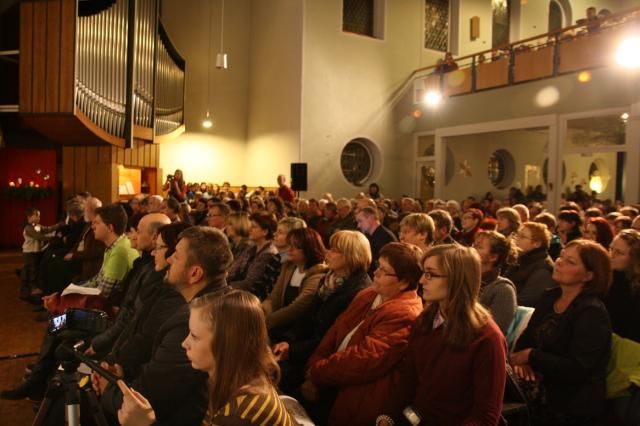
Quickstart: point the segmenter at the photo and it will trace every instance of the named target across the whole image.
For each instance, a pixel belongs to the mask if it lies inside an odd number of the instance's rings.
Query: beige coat
[[[265,313],[268,327],[270,329],[288,326],[302,317],[310,308],[322,277],[329,271],[325,264],[319,264],[312,267],[306,271],[306,274],[301,284],[299,295],[287,306],[283,306],[286,288],[289,284],[293,274],[296,269],[296,265],[290,262],[285,262],[278,278],[270,295],[262,302],[262,306]]]

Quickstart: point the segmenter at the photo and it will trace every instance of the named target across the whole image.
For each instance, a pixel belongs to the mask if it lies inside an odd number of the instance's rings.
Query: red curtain
[[[23,241],[22,232],[26,219],[24,212],[28,207],[34,207],[39,209],[41,213],[41,224],[46,226],[54,224],[56,220],[58,193],[54,192],[52,196],[42,199],[25,200],[6,196],[5,191],[12,181],[15,185],[19,185],[18,180],[22,180],[21,185],[28,185],[32,182],[42,187],[49,186],[55,190],[57,181],[56,170],[56,149],[25,149],[8,147],[0,150],[0,247],[20,247]]]

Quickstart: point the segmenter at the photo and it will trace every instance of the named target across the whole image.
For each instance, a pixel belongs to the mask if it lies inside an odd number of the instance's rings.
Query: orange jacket
[[[330,387],[337,388],[337,397],[331,410],[329,421],[329,425],[372,425],[381,411],[385,401],[391,393],[394,380],[397,375],[397,367],[405,352],[412,324],[422,310],[422,303],[415,291],[406,291],[380,305],[375,309],[370,309],[377,294],[373,289],[367,288],[358,293],[346,311],[339,316],[307,363],[308,373],[312,382],[320,387]],[[336,352],[343,340],[362,320],[362,323],[351,339],[344,351]]]

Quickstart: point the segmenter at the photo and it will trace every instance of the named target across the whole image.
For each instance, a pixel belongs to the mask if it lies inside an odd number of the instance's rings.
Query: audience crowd
[[[83,351],[120,379],[114,383],[95,372],[90,376],[93,390],[108,424],[139,425],[293,425],[297,424],[362,425],[499,425],[516,416],[535,425],[585,425],[630,424],[628,413],[639,410],[637,395],[608,400],[607,381],[615,356],[611,342],[620,337],[631,349],[640,347],[640,216],[636,207],[594,199],[579,188],[567,196],[557,216],[546,210],[543,189],[511,190],[508,200],[500,201],[488,192],[483,199],[448,200],[388,199],[376,184],[353,198],[297,198],[281,174],[275,190],[187,183],[180,169],[168,177],[164,194],[131,199],[127,204],[106,204],[84,192],[66,201],[66,215],[58,225],[41,226],[37,209],[26,211],[20,298],[35,305],[37,321],[46,321],[70,308],[97,308],[109,313],[110,326],[87,340]],[[50,378],[59,368],[55,350],[63,344],[60,335],[46,335],[36,362],[30,365],[22,382],[0,393],[0,398],[42,400]],[[64,398],[51,398],[44,425],[64,423]],[[505,410],[507,404],[520,404],[521,410]],[[615,408],[626,402],[626,416]]]

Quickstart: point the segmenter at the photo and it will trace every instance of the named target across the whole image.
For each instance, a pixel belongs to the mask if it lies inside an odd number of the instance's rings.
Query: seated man
[[[189,309],[188,304],[193,298],[226,292],[228,288],[225,277],[226,271],[232,260],[232,256],[227,239],[220,231],[206,227],[192,227],[183,231],[174,253],[168,260],[170,265],[164,281],[175,288],[182,296],[186,302],[160,327],[152,348],[148,362],[140,366],[138,375],[132,376],[124,376],[125,381],[142,394],[150,401],[159,424],[187,426],[192,425],[200,425],[208,406],[207,395],[207,374],[193,369],[184,349],[180,346],[189,333]],[[101,404],[105,413],[114,423],[119,409],[122,405],[123,395],[118,387],[110,384],[105,379],[94,375],[94,385],[101,395]],[[124,371],[117,365],[109,367],[122,377]]]
[[[96,216],[93,227],[96,239],[103,242],[107,248],[104,254],[103,264],[98,274],[87,283],[92,286],[96,286],[102,289],[102,295],[108,296],[114,288],[120,284],[132,268],[133,262],[138,256],[137,251],[131,247],[129,240],[124,234],[127,218],[126,214],[121,206],[113,204],[96,209]],[[14,400],[28,398],[41,399],[50,373],[56,368],[54,353],[59,344],[59,339],[54,336],[45,335],[38,359],[28,379],[21,383],[17,388],[0,392],[0,398]],[[45,307],[54,308],[54,304],[59,303],[60,299],[57,294],[45,297]]]

